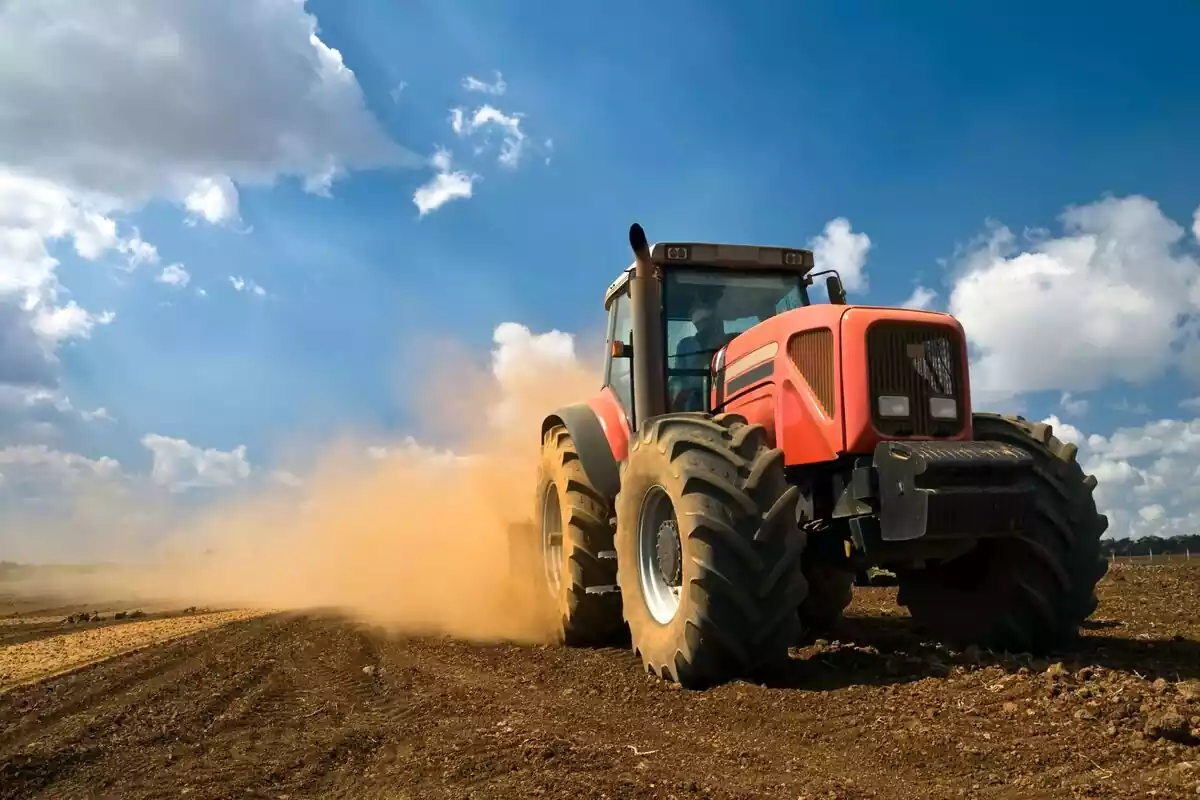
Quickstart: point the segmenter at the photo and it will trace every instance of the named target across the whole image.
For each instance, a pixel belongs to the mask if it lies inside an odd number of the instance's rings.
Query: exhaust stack
[[[634,428],[640,428],[649,418],[666,413],[664,336],[659,275],[651,259],[650,248],[644,230],[635,222],[628,233],[635,260],[634,274],[630,281],[631,312],[633,321],[632,375],[634,407]]]

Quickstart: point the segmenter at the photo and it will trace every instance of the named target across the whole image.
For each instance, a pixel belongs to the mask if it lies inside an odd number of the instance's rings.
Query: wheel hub
[[[637,527],[637,566],[642,597],[648,611],[659,624],[666,625],[674,618],[678,610],[682,593],[683,562],[681,540],[674,508],[670,498],[662,486],[655,486],[643,497]]]
[[[556,598],[561,589],[563,558],[563,528],[561,507],[556,486],[552,482],[547,488],[543,498],[541,528],[541,543],[543,572],[547,589]]]
[[[682,562],[681,545],[677,525],[674,520],[666,520],[660,526],[657,532],[657,541],[656,545],[659,573],[668,586],[677,587],[681,584],[682,574]]]

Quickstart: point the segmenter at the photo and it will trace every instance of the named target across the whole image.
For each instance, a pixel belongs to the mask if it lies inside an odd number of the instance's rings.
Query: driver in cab
[[[695,374],[676,374],[671,377],[672,410],[677,411],[704,411],[704,397],[710,383],[703,377],[709,372],[714,355],[727,341],[723,322],[716,312],[715,303],[702,296],[698,296],[693,300],[689,313],[689,318],[696,330],[695,334],[682,338],[676,346],[672,361],[672,370],[695,370]]]

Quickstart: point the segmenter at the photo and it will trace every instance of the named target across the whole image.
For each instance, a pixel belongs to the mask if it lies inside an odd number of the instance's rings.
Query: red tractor
[[[635,262],[607,289],[608,344],[602,389],[590,400],[556,410],[544,420],[535,517],[517,548],[534,557],[525,563],[554,602],[568,644],[607,644],[628,634],[648,671],[692,688],[750,675],[785,659],[803,632],[834,624],[850,601],[855,575],[877,566],[896,574],[899,596],[918,626],[947,643],[1018,652],[1042,652],[1068,643],[1098,604],[1093,589],[1106,570],[1098,543],[1108,524],[1092,500],[1096,479],[1081,472],[1075,446],[1055,438],[1049,425],[972,410],[964,329],[953,316],[928,311],[849,305],[837,272],[813,273],[813,253],[802,249],[699,243],[648,244],[641,226],[629,230]],[[811,304],[808,287],[824,273],[829,303]]]

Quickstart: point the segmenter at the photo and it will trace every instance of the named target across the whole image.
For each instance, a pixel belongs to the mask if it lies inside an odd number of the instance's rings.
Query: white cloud
[[[212,224],[217,224],[236,219],[238,215],[238,196],[236,188],[228,177],[224,176],[198,178],[184,198],[185,209],[192,215],[187,222],[194,224],[196,218],[200,218]]]
[[[110,311],[94,314],[85,310],[72,300],[63,306],[45,309],[37,314],[33,322],[33,330],[48,340],[56,343],[67,339],[80,338],[89,338],[95,325],[107,325],[115,319],[115,313]]]
[[[1088,444],[1093,452],[1111,459],[1128,459],[1145,457],[1153,455],[1185,455],[1200,458],[1200,419],[1190,420],[1160,419],[1135,428],[1120,428],[1108,437],[1096,435],[1089,437]]]
[[[924,310],[930,309],[934,301],[938,296],[937,292],[923,286],[918,285],[907,300],[902,303],[903,307],[908,308]]]
[[[1060,440],[1082,446],[1085,442],[1085,437],[1079,428],[1063,421],[1055,415],[1051,415],[1041,421],[1045,423],[1051,425],[1055,434]]]
[[[413,201],[422,217],[455,199],[468,199],[472,197],[474,183],[481,178],[476,175],[452,168],[450,153],[443,148],[438,148],[430,159],[430,164],[435,170],[434,176],[414,192]]]
[[[871,246],[870,238],[864,233],[853,233],[849,219],[838,217],[827,222],[823,233],[810,241],[808,247],[813,251],[816,269],[821,270],[832,269],[837,270],[847,291],[867,291],[868,283],[865,267],[866,258]]]
[[[99,407],[91,411],[84,410],[80,412],[81,417],[86,421],[99,421],[116,422],[115,418],[103,407]]]
[[[407,81],[402,80],[390,90],[389,94],[394,103],[398,103],[403,92],[408,86]]]
[[[1165,516],[1166,510],[1162,505],[1156,504],[1143,507],[1138,510],[1138,515],[1146,522],[1153,522],[1161,519]]]
[[[127,206],[137,206],[156,196],[182,201],[204,218],[225,217],[231,210],[230,182],[267,184],[280,175],[308,176],[327,173],[331,162],[348,169],[419,165],[419,161],[387,136],[367,108],[355,76],[317,34],[315,18],[295,0],[214,0],[197,5],[186,0],[124,0],[116,6],[83,0],[11,0],[0,7],[0,49],[7,63],[21,68],[0,70],[0,97],[7,108],[21,110],[0,125],[0,157],[72,189],[96,192]],[[197,188],[207,180],[220,188]]]
[[[74,485],[89,477],[113,478],[120,473],[120,463],[114,459],[106,457],[91,459],[79,454],[59,451],[43,445],[20,445],[0,449],[0,473],[5,476],[6,490],[17,488],[17,483],[55,486]]]
[[[419,159],[393,142],[369,113],[354,75],[316,33],[316,22],[301,3],[288,0],[214,0],[199,7],[187,0],[124,0],[115,6],[80,0],[12,0],[0,6],[0,52],[14,69],[0,69],[0,107],[12,110],[0,121],[0,302],[20,304],[30,329],[49,343],[40,360],[55,367],[52,346],[63,339],[88,336],[96,325],[112,321],[112,312],[95,313],[72,301],[64,304],[51,244],[68,239],[79,257],[93,262],[110,253],[123,256],[130,269],[159,262],[158,250],[135,230],[123,233],[116,219],[159,197],[182,205],[188,224],[238,221],[238,184],[269,185],[281,176],[298,176],[308,191],[327,194],[334,180],[349,170],[419,165]],[[0,312],[6,340],[15,341],[13,312]],[[12,371],[15,346],[5,343],[0,372]],[[19,341],[26,373],[35,353],[24,336]],[[159,277],[183,278],[169,266]]]
[[[12,298],[31,314],[31,324],[35,330],[56,340],[74,335],[85,335],[106,315],[94,315],[73,302],[62,305],[56,304],[64,290],[57,277],[58,259],[50,255],[50,245],[59,240],[69,240],[79,258],[94,261],[111,252],[126,255],[131,266],[157,259],[157,249],[142,240],[135,230],[128,238],[120,236],[116,222],[98,211],[90,202],[51,182],[0,166],[0,298]]]
[[[1188,410],[1200,411],[1200,396],[1199,396],[1184,400],[1179,403],[1180,408]]]
[[[154,245],[142,240],[136,230],[132,237],[119,243],[117,248],[128,255],[130,268],[135,268],[143,264],[157,264],[160,258],[157,249]]]
[[[488,417],[495,424],[502,425],[518,420],[522,409],[534,401],[529,393],[546,392],[545,376],[557,374],[566,375],[579,369],[576,356],[575,336],[557,329],[535,335],[527,326],[514,322],[504,322],[494,329],[491,367],[492,375],[498,381],[499,398],[495,406],[488,410]]]
[[[156,279],[158,282],[181,288],[186,287],[189,283],[191,278],[189,274],[181,264],[172,264],[165,267]]]
[[[151,478],[156,484],[167,487],[174,492],[195,488],[228,487],[248,478],[252,468],[246,458],[246,447],[240,444],[231,451],[223,451],[211,448],[205,449],[194,445],[183,439],[168,437],[156,434],[147,434],[140,442],[151,452],[153,459]]]
[[[463,88],[469,91],[472,91],[499,96],[505,94],[507,86],[500,72],[498,70],[494,72],[495,79],[491,84],[471,76],[464,77],[462,84]]]
[[[1095,495],[1099,509],[1110,517],[1110,534],[1118,537],[1152,535],[1167,536],[1200,531],[1200,429],[1200,419],[1161,419],[1136,427],[1119,428],[1107,436],[1086,433],[1052,416],[1042,421],[1052,425],[1057,436],[1078,446],[1080,463],[1086,473],[1094,474],[1098,482]]]
[[[467,116],[463,108],[451,108],[450,123],[453,131],[461,137],[469,137],[481,131],[486,133],[498,129],[503,137],[497,160],[504,166],[514,168],[519,165],[526,145],[526,136],[521,126],[524,115],[520,113],[507,114],[492,105],[483,105]]]
[[[265,296],[266,290],[252,280],[245,279],[239,276],[229,276],[229,280],[235,291],[242,292],[250,292],[260,297]]]
[[[1075,397],[1069,392],[1063,392],[1060,399],[1060,405],[1066,412],[1075,416],[1085,415],[1088,410],[1089,406],[1088,400]]]
[[[1037,240],[1025,252],[1016,252],[1014,235],[1006,228],[995,228],[988,240],[965,258],[950,295],[949,309],[964,325],[976,354],[972,369],[972,386],[982,391],[1017,393],[1042,390],[1088,391],[1115,379],[1138,383],[1153,379],[1174,365],[1200,364],[1200,329],[1194,316],[1200,309],[1200,262],[1177,249],[1185,230],[1164,216],[1156,203],[1143,197],[1108,198],[1089,205],[1068,208],[1061,218],[1066,233],[1062,238]]]
[[[1195,211],[1193,217],[1192,229],[1193,237],[1198,240],[1200,240],[1200,206]]]

